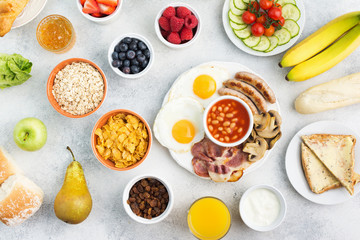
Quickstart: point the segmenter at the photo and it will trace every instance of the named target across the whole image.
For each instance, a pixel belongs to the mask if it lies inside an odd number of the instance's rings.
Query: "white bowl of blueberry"
[[[150,42],[144,37],[138,34],[132,33],[119,36],[114,40],[110,46],[108,53],[108,57],[109,63],[114,71],[116,73],[122,77],[132,79],[139,78],[148,72],[151,67],[154,60],[154,53],[153,48]]]

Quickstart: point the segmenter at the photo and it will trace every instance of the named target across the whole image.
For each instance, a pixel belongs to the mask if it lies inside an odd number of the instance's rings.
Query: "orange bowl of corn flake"
[[[105,166],[113,170],[124,171],[132,169],[141,164],[149,154],[152,142],[152,136],[150,128],[147,122],[138,114],[129,110],[119,109],[108,112],[98,120],[93,129],[91,137],[91,143],[93,152],[97,159]]]

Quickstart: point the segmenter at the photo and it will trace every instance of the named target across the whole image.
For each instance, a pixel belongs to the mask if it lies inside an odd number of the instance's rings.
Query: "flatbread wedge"
[[[338,180],[347,190],[352,196],[354,192],[354,186],[355,176],[353,168],[354,168],[354,148],[356,141],[355,137],[351,135],[342,135],[320,134],[312,134],[314,135],[302,136],[302,139],[305,144],[316,156],[324,165]]]

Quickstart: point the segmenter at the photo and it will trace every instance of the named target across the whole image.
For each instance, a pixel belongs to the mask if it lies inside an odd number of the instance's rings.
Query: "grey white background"
[[[188,230],[186,219],[187,210],[193,201],[204,196],[211,195],[222,199],[229,207],[232,217],[232,225],[226,239],[360,239],[360,195],[342,204],[333,206],[317,205],[301,197],[290,184],[286,175],[284,161],[287,145],[294,134],[307,124],[320,120],[336,120],[345,123],[360,133],[360,117],[359,104],[333,111],[307,116],[297,114],[292,105],[298,94],[313,85],[360,71],[360,48],[335,67],[320,76],[301,83],[286,82],[284,78],[288,70],[277,67],[282,54],[271,57],[256,57],[248,55],[235,47],[226,36],[222,25],[221,16],[223,0],[194,0],[182,1],[190,4],[199,11],[203,22],[203,30],[198,42],[186,49],[177,51],[169,49],[157,39],[154,29],[154,19],[160,9],[171,0],[129,0],[125,1],[120,17],[110,25],[98,25],[87,20],[79,13],[74,0],[57,1],[49,0],[43,12],[29,24],[12,31],[0,40],[0,53],[19,53],[33,62],[32,78],[22,85],[0,91],[0,142],[14,157],[25,173],[45,191],[44,204],[34,216],[22,225],[12,228],[0,224],[0,239],[153,239],[194,239]],[[239,62],[259,73],[273,86],[280,104],[284,121],[282,128],[283,136],[265,164],[259,169],[235,183],[217,183],[200,179],[178,166],[166,150],[155,139],[150,155],[138,168],[127,172],[116,172],[103,167],[93,155],[90,144],[90,133],[98,118],[110,110],[121,108],[131,109],[140,114],[152,125],[157,112],[168,89],[179,74],[198,64],[214,60]],[[94,61],[102,68],[108,79],[108,95],[103,105],[94,115],[81,119],[70,119],[59,114],[49,104],[46,94],[46,84],[49,73],[61,61],[72,57],[81,57]],[[154,174],[168,180],[172,185],[175,195],[174,209],[166,220],[158,224],[147,226],[135,222],[128,217],[122,206],[121,198],[124,187],[131,178],[142,173]],[[273,231],[264,233],[255,232],[244,225],[239,215],[238,208],[240,197],[247,188],[262,183],[274,185],[283,192],[288,204],[288,213],[282,225]],[[62,184],[66,168],[71,159],[66,149],[67,145],[71,146],[77,158],[83,166],[90,191],[93,198],[93,210],[86,221],[78,225],[68,225],[57,219],[53,211],[53,201]],[[147,75],[137,80],[126,80],[119,77],[112,71],[107,61],[108,47],[116,36],[131,32],[144,34],[152,43],[156,53],[154,65]],[[42,18],[53,13],[64,15],[73,23],[77,37],[75,46],[70,52],[60,55],[45,51],[37,43],[35,34],[37,25]],[[335,17],[360,8],[359,0],[336,1],[332,0],[305,1],[306,13],[306,24],[300,40],[307,36]],[[48,141],[44,148],[36,152],[26,152],[18,148],[12,139],[12,132],[16,123],[24,117],[37,117],[46,124],[48,131]],[[360,161],[358,152],[355,158]]]

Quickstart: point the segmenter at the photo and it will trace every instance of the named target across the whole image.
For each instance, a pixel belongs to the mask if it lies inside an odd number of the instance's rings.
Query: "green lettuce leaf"
[[[0,53],[0,89],[1,89],[22,84],[23,83],[28,80],[31,76],[30,74],[32,66],[32,63],[27,59],[18,54],[12,54],[12,55]]]

